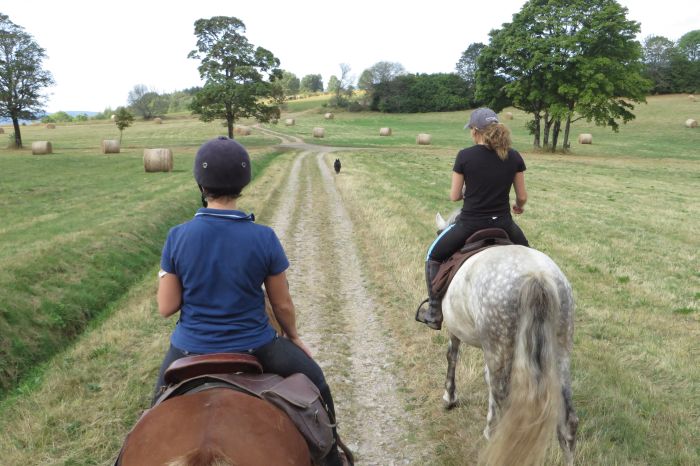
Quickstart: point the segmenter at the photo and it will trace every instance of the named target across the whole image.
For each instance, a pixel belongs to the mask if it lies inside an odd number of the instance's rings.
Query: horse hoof
[[[450,410],[458,405],[459,403],[457,399],[452,399],[448,398],[446,394],[443,397],[443,406],[445,410]]]

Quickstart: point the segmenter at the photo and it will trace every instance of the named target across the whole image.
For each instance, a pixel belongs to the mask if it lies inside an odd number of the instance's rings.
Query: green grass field
[[[5,388],[11,390],[0,403],[0,449],[4,464],[108,464],[148,398],[172,323],[156,317],[153,295],[159,251],[169,226],[189,218],[199,202],[190,169],[196,146],[224,129],[183,117],[165,120],[163,125],[139,123],[125,131],[122,154],[100,155],[99,140],[119,136],[112,123],[25,127],[23,137],[28,148],[33,140],[52,140],[55,155],[32,156],[30,151],[0,150],[0,186],[5,194],[0,202],[0,361]],[[570,155],[531,153],[531,140],[524,129],[525,115],[514,111],[514,145],[524,153],[529,197],[526,213],[518,219],[533,246],[552,256],[572,282],[577,302],[575,344],[572,362],[574,401],[580,420],[577,465],[700,465],[700,370],[700,271],[698,264],[700,208],[693,200],[700,186],[699,131],[682,126],[686,118],[699,118],[700,105],[680,96],[654,97],[636,110],[637,119],[617,132],[576,123]],[[487,394],[481,374],[481,352],[465,347],[456,378],[463,405],[446,414],[441,407],[446,332],[433,332],[413,321],[414,308],[423,297],[422,260],[434,234],[434,212],[448,213],[459,206],[446,200],[453,157],[468,137],[462,128],[469,112],[410,115],[385,115],[341,112],[325,121],[319,102],[290,102],[286,116],[296,118],[296,126],[269,126],[309,142],[365,148],[339,155],[344,167],[336,182],[355,224],[355,234],[387,333],[404,349],[392,369],[402,381],[407,407],[424,418],[428,436],[436,443],[435,465],[474,464],[483,441]],[[277,141],[256,134],[240,139],[252,151],[257,176],[241,203],[264,223],[276,191],[290,165],[292,154],[279,155],[270,145]],[[141,160],[143,147],[172,147],[176,158],[174,173],[145,174]],[[415,146],[418,132],[432,133],[433,146]],[[577,133],[592,132],[593,145],[576,145]],[[327,137],[313,141],[311,128],[324,125]],[[379,137],[379,127],[392,127],[393,137]],[[560,453],[553,448],[547,464],[555,464]]]

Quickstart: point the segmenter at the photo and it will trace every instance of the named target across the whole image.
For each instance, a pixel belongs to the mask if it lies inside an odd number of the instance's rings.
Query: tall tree
[[[664,93],[672,92],[671,75],[671,65],[672,59],[676,51],[674,42],[667,38],[662,36],[649,36],[643,40],[643,46],[644,74],[652,83],[652,90],[653,94]]]
[[[476,89],[476,74],[478,66],[478,58],[481,52],[486,46],[482,43],[479,42],[470,44],[466,50],[462,54],[456,65],[456,72],[467,84],[468,88],[468,92],[472,101],[472,106],[477,106],[478,104],[474,96]]]
[[[373,83],[376,84],[390,81],[399,76],[406,74],[404,67],[400,63],[396,62],[381,61],[376,63],[370,68],[373,78]]]
[[[45,97],[40,94],[42,89],[54,83],[51,73],[41,67],[46,53],[23,28],[13,23],[8,16],[0,13],[0,116],[10,118],[14,128],[14,145],[18,148],[22,148],[22,142],[19,119],[34,119],[43,112]]]
[[[116,111],[114,120],[116,125],[120,132],[120,137],[119,141],[121,145],[123,130],[131,126],[134,120],[134,116],[127,108],[123,107],[119,107]]]
[[[149,120],[157,116],[161,116],[167,112],[170,103],[168,97],[159,95],[156,91],[150,89],[146,86],[142,84],[138,84],[129,92],[127,100],[131,109],[145,120]]]
[[[286,71],[282,71],[282,76],[279,82],[286,96],[297,95],[300,89],[300,81],[298,77],[294,74],[290,72]]]
[[[200,116],[201,121],[226,120],[229,138],[234,138],[233,130],[235,121],[242,118],[252,117],[263,123],[278,119],[280,114],[279,103],[284,99],[280,94],[281,86],[275,86],[273,82],[281,77],[280,62],[271,52],[261,47],[254,47],[244,35],[246,27],[242,21],[234,17],[215,16],[209,19],[200,19],[195,22],[195,35],[197,39],[197,49],[190,52],[187,57],[202,60],[198,70],[205,84],[201,90],[195,94],[191,106],[192,111]]]
[[[300,87],[302,91],[311,92],[324,92],[322,76],[319,74],[310,74],[304,76],[301,80]]]
[[[334,93],[340,89],[340,81],[337,76],[333,75],[331,75],[328,82],[326,86],[326,90],[329,92],[333,92]]]
[[[371,69],[368,68],[363,71],[358,80],[357,87],[361,90],[367,93],[371,92],[374,85],[374,77]]]
[[[639,23],[625,19],[627,10],[614,0],[529,0],[513,18],[513,22],[489,33],[491,40],[478,59],[477,82],[477,98],[500,110],[507,101],[533,115],[529,127],[534,136],[534,146],[539,148],[541,139],[552,150],[556,149],[560,129],[564,128],[564,147],[568,147],[568,136],[571,123],[581,118],[618,130],[618,119],[627,122],[635,117],[631,112],[634,102],[643,102],[650,83],[641,76],[641,45],[634,39],[639,30]]]
[[[693,62],[696,61],[700,61],[700,29],[696,29],[685,34],[678,41],[678,50],[685,55],[689,61]]]

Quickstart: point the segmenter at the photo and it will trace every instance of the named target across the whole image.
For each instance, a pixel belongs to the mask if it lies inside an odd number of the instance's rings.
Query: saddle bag
[[[292,420],[307,442],[312,458],[317,462],[328,454],[334,443],[332,428],[336,425],[331,421],[327,410],[317,387],[304,374],[296,373],[284,379],[269,389],[261,392],[260,396],[286,413]]]

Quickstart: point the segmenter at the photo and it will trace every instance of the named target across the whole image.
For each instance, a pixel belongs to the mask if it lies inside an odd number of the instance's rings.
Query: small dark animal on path
[[[341,163],[339,159],[336,159],[334,163],[334,168],[337,175],[340,172],[341,168]]]

